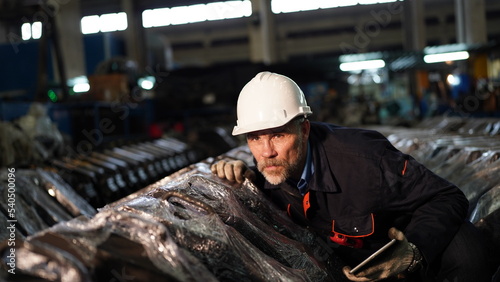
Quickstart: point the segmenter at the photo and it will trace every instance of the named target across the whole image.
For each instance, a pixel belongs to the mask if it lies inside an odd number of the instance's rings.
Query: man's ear
[[[307,119],[306,118],[302,124],[302,131],[303,135],[305,138],[306,141],[309,136],[310,130],[310,121]]]

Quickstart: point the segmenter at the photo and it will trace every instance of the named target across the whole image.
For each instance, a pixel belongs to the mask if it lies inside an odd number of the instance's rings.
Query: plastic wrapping
[[[67,221],[81,214],[88,216],[93,216],[96,212],[91,206],[78,195],[63,181],[58,177],[52,173],[41,169],[35,170],[20,169],[15,172],[16,180],[15,217],[18,221],[16,225],[20,233],[26,236],[34,234],[58,223]],[[7,197],[7,174],[5,170],[0,173],[0,190],[2,197]],[[0,204],[4,211],[8,210],[7,199],[3,199]]]
[[[96,210],[76,191],[72,191],[56,173],[40,170],[16,174],[22,193],[16,200],[17,218],[23,225],[18,232],[18,255],[23,255],[23,262],[18,265],[16,276],[1,274],[5,280],[90,281],[347,281],[341,271],[343,263],[336,255],[333,247],[307,230],[295,224],[284,212],[279,210],[249,181],[239,184],[232,184],[213,175],[209,165],[220,159],[241,159],[251,165],[254,159],[246,146],[239,147],[215,158],[187,165],[196,158],[185,152],[185,144],[165,139],[93,154],[84,160],[104,169],[119,187],[120,176],[130,185],[141,189]],[[412,129],[388,128],[381,130],[398,149],[413,156],[436,173],[456,184],[462,189],[471,203],[470,218],[487,236],[496,250],[500,250],[499,201],[500,141],[492,136],[497,123],[469,123],[461,119],[450,118],[428,122],[429,129],[416,128]],[[176,167],[181,169],[148,185],[144,184]],[[5,243],[0,249],[3,264],[7,263]],[[76,185],[81,180],[96,179],[88,170],[90,177],[75,178]],[[46,195],[50,188],[56,192],[53,198]],[[43,215],[39,213],[41,204],[46,202]],[[12,235],[0,233],[3,239]],[[160,154],[162,148],[169,150]],[[65,221],[69,217],[78,217]]]
[[[17,259],[14,273],[10,273],[6,271],[0,272],[0,277],[4,281],[49,281],[72,282],[91,282],[92,280],[88,270],[82,263],[73,256],[65,251],[56,247],[53,245],[35,241],[19,241],[16,241],[16,253]],[[9,256],[7,244],[0,246],[0,257],[3,262],[9,262],[8,254]]]
[[[2,214],[0,214],[0,224],[5,227],[7,228],[1,228],[0,231],[0,242],[3,242],[9,239],[13,240],[14,239],[24,239],[25,237],[18,229],[12,230],[13,232],[9,229],[10,225],[8,221],[9,219],[8,217]]]
[[[51,226],[39,215],[33,200],[28,193],[25,198],[21,193],[16,192],[15,207],[15,219],[19,222],[16,225],[17,230],[24,235],[30,235],[43,230]],[[7,177],[3,170],[0,174],[1,183],[0,181],[0,206],[3,211],[7,211],[9,210],[7,194]],[[18,184],[16,187],[20,188]],[[16,178],[16,182],[17,180],[20,178]]]
[[[97,211],[87,202],[70,187],[58,174],[48,171],[41,169],[36,169],[37,172],[41,180],[46,187],[46,189],[51,189],[52,192],[57,200],[71,215],[75,217],[80,215],[84,215],[89,217],[95,215]]]
[[[470,219],[471,223],[476,223],[480,220],[488,216],[498,210],[500,210],[500,184],[497,185],[482,195],[479,199],[471,214]]]
[[[470,216],[480,197],[500,182],[500,160],[500,139],[493,137],[484,137],[491,132],[485,128],[495,128],[496,122],[490,121],[474,121],[466,122],[458,118],[453,123],[441,121],[436,127],[447,131],[442,132],[436,131],[431,133],[418,129],[392,129],[387,131],[388,139],[400,150],[411,155],[428,168],[440,176],[455,184],[463,191],[470,203],[468,215]],[[471,135],[478,132],[478,127],[484,128],[480,135]],[[459,135],[452,133],[450,127],[455,132],[459,131],[466,135]]]
[[[149,214],[160,218],[170,224],[179,225],[179,220],[171,214],[178,215],[180,218],[194,220],[201,214],[216,213],[222,221],[219,225],[223,223],[232,227],[261,251],[286,266],[293,268],[304,269],[309,277],[314,277],[316,281],[322,281],[327,278],[327,273],[312,256],[307,254],[308,250],[305,246],[284,236],[268,225],[263,222],[241,204],[241,200],[236,197],[234,191],[251,191],[243,187],[232,187],[224,185],[209,172],[207,164],[203,170],[199,164],[196,171],[199,173],[205,170],[206,174],[192,174],[188,177],[184,177],[182,182],[175,182],[175,185],[170,185],[148,192],[153,198],[168,198],[167,203],[173,202],[171,207],[183,206],[185,210],[176,208],[173,212],[165,208],[160,208],[161,204],[152,199],[139,198],[121,206],[122,209],[145,211]],[[206,226],[199,224],[188,224],[188,226],[204,227],[204,233],[209,232],[218,224]],[[301,230],[289,222],[289,234],[292,233],[291,229]],[[200,232],[200,230],[192,230],[192,232]],[[305,233],[298,232],[301,236]],[[185,199],[192,199],[190,202]],[[309,239],[313,235],[309,234]]]
[[[63,222],[74,218],[64,209],[59,204],[56,199],[50,196],[48,192],[43,187],[40,187],[46,183],[41,183],[38,173],[36,171],[26,170],[16,170],[16,191],[17,195],[23,197],[34,209],[39,211],[38,213],[45,219],[47,223],[51,225],[58,222]],[[50,190],[53,187],[49,187]],[[40,211],[43,209],[44,212]]]
[[[478,171],[473,174],[468,182],[460,186],[460,188],[465,194],[469,201],[469,215],[475,207],[479,198],[485,193],[491,189],[497,184],[500,183],[500,166],[498,164]]]
[[[168,199],[140,197],[135,199],[128,204],[120,207],[120,209],[140,214],[144,216],[149,215],[164,223],[174,236],[175,243],[188,250],[202,261],[219,280],[238,281],[308,281],[305,271],[288,268],[270,258],[264,254],[236,230],[223,222],[215,211],[206,210],[205,204],[181,192],[167,193]]]
[[[88,219],[81,217],[63,224],[58,224],[28,239],[26,244],[51,246],[52,252],[43,253],[21,245],[17,251],[23,253],[23,263],[17,266],[21,274],[44,278],[48,281],[65,281],[61,278],[68,276],[76,270],[66,267],[66,261],[56,260],[63,253],[68,261],[89,273],[90,281],[110,281],[114,279],[125,279],[129,281],[216,281],[213,275],[192,255],[176,245],[164,225],[132,213],[121,212],[116,210],[107,210],[99,213],[92,219]],[[44,266],[47,273],[52,268],[58,270],[52,272],[51,277],[44,277],[38,270],[40,262],[52,261],[50,266]],[[6,277],[10,280],[17,280],[16,274]]]
[[[80,282],[88,275],[92,281],[109,281],[118,273],[139,281],[336,281],[342,281],[340,271],[332,273],[332,262],[333,253],[321,254],[325,245],[318,244],[314,236],[306,230],[297,226],[281,212],[275,209],[251,183],[247,182],[241,186],[228,184],[211,174],[208,162],[201,162],[185,168],[129,197],[99,209],[96,215],[87,217],[81,216],[45,229],[25,239],[27,245],[43,244],[54,248],[52,252],[42,252],[21,246],[20,252],[35,259],[26,261],[18,270],[22,275],[45,278],[38,269],[41,261],[51,261],[51,269],[44,270],[51,273],[50,281],[56,281],[73,273],[80,273]],[[65,265],[60,261],[61,253],[70,258]],[[77,271],[83,265],[84,272]]]

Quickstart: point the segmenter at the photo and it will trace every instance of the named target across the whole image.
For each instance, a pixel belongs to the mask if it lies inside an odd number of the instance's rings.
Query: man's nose
[[[276,155],[276,151],[274,149],[274,145],[272,141],[270,140],[266,140],[263,142],[262,151],[262,156],[268,158],[274,157]]]

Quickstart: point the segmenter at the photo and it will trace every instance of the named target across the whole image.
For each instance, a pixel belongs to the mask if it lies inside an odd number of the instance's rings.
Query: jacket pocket
[[[353,216],[334,219],[332,221],[332,231],[333,233],[356,238],[369,236],[374,233],[374,217],[373,212],[369,214],[360,216]]]

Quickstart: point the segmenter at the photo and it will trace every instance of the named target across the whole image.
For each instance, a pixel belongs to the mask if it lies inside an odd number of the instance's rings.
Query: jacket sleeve
[[[392,145],[388,145],[380,162],[382,186],[382,201],[384,209],[407,212],[412,214],[411,219],[404,232],[410,242],[414,243],[422,253],[427,262],[431,262],[443,251],[456,233],[466,217],[469,203],[462,191],[456,186],[435,174],[410,156],[395,149]]]

